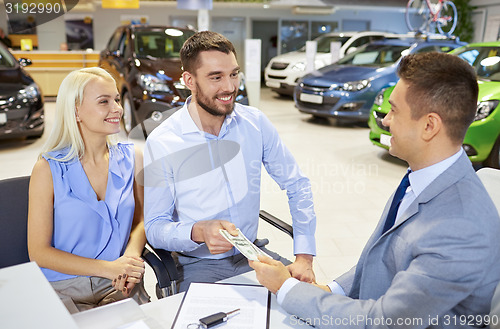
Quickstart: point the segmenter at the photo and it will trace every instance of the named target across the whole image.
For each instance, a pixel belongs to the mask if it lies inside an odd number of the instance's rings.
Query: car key
[[[202,328],[210,328],[223,322],[227,321],[228,317],[232,314],[236,312],[240,311],[240,309],[236,309],[232,311],[227,313],[221,312],[216,313],[200,319],[199,320],[200,323]]]

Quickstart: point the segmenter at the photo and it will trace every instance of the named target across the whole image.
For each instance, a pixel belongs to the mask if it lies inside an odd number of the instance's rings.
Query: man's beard
[[[222,109],[218,108],[216,104],[215,98],[211,100],[204,94],[200,92],[199,86],[197,84],[197,88],[198,94],[197,92],[196,99],[197,103],[202,108],[208,113],[214,116],[219,116],[217,117],[225,116],[231,114],[234,109],[234,101],[236,94],[236,92],[230,94],[226,94],[222,96],[222,97],[231,95],[233,100],[231,104],[219,104],[224,108]]]

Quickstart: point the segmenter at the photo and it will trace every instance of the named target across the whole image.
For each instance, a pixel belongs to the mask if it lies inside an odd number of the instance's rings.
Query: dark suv
[[[162,112],[183,105],[186,99],[190,95],[190,91],[184,84],[181,77],[182,73],[179,52],[185,40],[196,32],[190,29],[164,26],[127,25],[117,28],[110,39],[106,48],[100,55],[99,66],[110,72],[114,77],[121,95],[124,112],[123,120],[125,129],[128,133],[138,124],[149,118],[160,122],[163,117]],[[243,82],[237,100],[241,103],[248,103]]]
[[[32,64],[29,59],[21,58],[18,62],[15,58],[4,45],[0,42],[0,138],[3,139],[26,136],[29,137],[41,137],[44,131],[44,101],[39,87],[32,78],[22,67]]]

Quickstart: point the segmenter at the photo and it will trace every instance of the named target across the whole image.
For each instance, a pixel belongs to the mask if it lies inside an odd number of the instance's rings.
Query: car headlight
[[[295,64],[294,64],[291,69],[294,71],[305,71],[306,67],[306,63],[304,62],[299,62]]]
[[[374,102],[374,104],[378,106],[382,106],[382,105],[384,98],[384,93],[387,88],[383,88],[376,96]]]
[[[500,101],[498,100],[491,100],[489,101],[483,101],[478,103],[476,115],[474,119],[474,121],[482,120],[490,115],[498,105]]]
[[[325,66],[324,62],[320,60],[315,60],[314,64],[315,66],[315,68],[316,70],[323,67],[324,66]]]
[[[370,87],[370,80],[368,79],[364,79],[362,80],[352,81],[344,83],[343,85],[339,85],[338,87],[340,90],[349,91],[359,91],[368,87],[369,85]]]
[[[165,81],[153,75],[149,74],[142,74],[144,75],[140,75],[139,84],[141,87],[150,92],[171,92],[170,88],[168,86],[165,82]]]
[[[39,98],[41,93],[40,92],[39,88],[36,83],[33,83],[18,91],[17,98],[17,99],[25,102],[35,100]]]

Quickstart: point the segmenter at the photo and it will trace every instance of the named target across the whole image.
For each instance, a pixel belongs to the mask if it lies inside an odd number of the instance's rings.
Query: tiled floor
[[[273,122],[285,143],[295,156],[303,171],[311,180],[313,189],[317,219],[317,256],[314,264],[318,283],[324,283],[343,273],[354,265],[365,243],[378,220],[386,201],[399,182],[406,169],[405,163],[390,156],[386,151],[372,145],[368,138],[368,128],[361,125],[337,125],[334,120],[313,120],[310,115],[301,114],[294,106],[292,99],[280,97],[266,88],[262,88],[259,107]],[[0,179],[30,174],[33,165],[52,125],[55,102],[46,102],[47,131],[41,139],[0,141]],[[290,221],[286,193],[280,190],[268,175],[263,174],[261,208],[286,221]],[[268,237],[271,241],[268,247],[293,260],[292,241],[289,237],[266,224],[261,224],[259,237]],[[149,274],[145,279],[149,290],[155,285]]]

